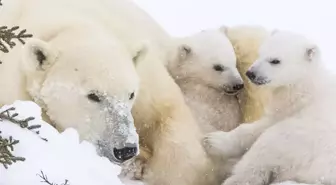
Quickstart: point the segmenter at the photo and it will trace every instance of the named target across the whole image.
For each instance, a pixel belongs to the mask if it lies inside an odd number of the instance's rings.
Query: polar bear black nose
[[[256,77],[255,73],[251,71],[247,71],[246,74],[246,75],[250,80],[254,80]]]
[[[237,84],[233,86],[233,90],[238,91],[244,88],[244,84]]]
[[[128,144],[128,146],[120,149],[115,148],[113,149],[113,153],[116,159],[120,161],[120,162],[124,162],[136,156],[137,154],[138,149],[136,145],[132,145]]]

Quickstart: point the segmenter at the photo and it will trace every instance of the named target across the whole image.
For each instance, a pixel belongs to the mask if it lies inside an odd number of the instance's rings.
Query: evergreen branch
[[[15,149],[14,148],[13,146],[19,143],[19,141],[14,139],[10,136],[9,139],[2,138],[0,134],[0,162],[7,170],[8,168],[8,166],[14,164],[12,163],[16,163],[18,161],[25,161],[25,158],[21,157],[19,157],[13,156],[11,152]],[[1,135],[1,130],[0,133]]]
[[[3,5],[1,1],[3,0],[0,0],[0,6],[2,6]]]
[[[42,170],[41,169],[41,174],[36,174],[43,180],[41,182],[45,183],[49,185],[57,185],[59,184],[53,183],[51,183],[48,179],[48,177],[44,174]],[[69,182],[66,178],[64,182],[65,183],[60,184],[63,185],[71,185],[67,183]]]
[[[20,140],[14,140],[11,135],[8,139],[4,138],[0,135],[0,164],[4,164],[2,165],[7,169],[9,165],[11,165],[16,162],[19,161],[25,161],[25,158],[21,157],[14,156],[12,153],[14,150],[14,145],[18,144]],[[15,119],[18,115],[18,113],[10,114],[10,112],[16,110],[14,109],[16,108],[12,107],[4,111],[0,112],[0,122],[4,120],[7,120],[11,122],[20,126],[21,128],[26,129],[33,131],[41,127],[41,125],[33,125],[29,126],[28,122],[33,120],[36,118],[30,117],[29,117],[25,119]],[[39,134],[39,131],[35,131],[36,134]],[[48,140],[44,138],[43,138],[40,138],[46,141]],[[0,133],[1,135],[1,130]]]
[[[26,128],[30,130],[31,130],[42,127],[40,125],[36,125],[28,126],[28,122],[33,120],[36,118],[32,117],[29,117],[25,119],[21,120],[18,120],[14,118],[18,116],[18,113],[10,114],[10,111],[14,111],[15,109],[16,108],[12,107],[8,109],[7,109],[4,111],[0,112],[0,121],[7,120],[18,125],[22,128]]]
[[[21,30],[18,34],[14,33],[19,29],[19,26],[15,26],[11,28],[9,28],[6,26],[1,26],[0,29],[0,51],[7,53],[8,53],[10,48],[11,50],[16,44],[13,40],[13,39],[17,39],[21,44],[25,44],[25,41],[22,39],[30,38],[34,35],[30,34],[28,34],[26,33],[26,29]],[[8,47],[9,45],[9,49]]]

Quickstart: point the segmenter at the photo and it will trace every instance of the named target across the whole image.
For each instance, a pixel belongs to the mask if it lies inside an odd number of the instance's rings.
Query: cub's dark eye
[[[95,102],[101,102],[101,100],[99,96],[97,94],[93,93],[89,93],[87,96],[88,99]]]
[[[213,66],[213,69],[216,71],[223,72],[225,68],[223,65],[217,64]]]
[[[269,61],[269,63],[274,65],[279,64],[280,64],[280,60],[276,59],[272,59],[274,60]]]
[[[135,94],[136,93],[132,92],[129,97],[129,100],[132,100],[134,98]]]

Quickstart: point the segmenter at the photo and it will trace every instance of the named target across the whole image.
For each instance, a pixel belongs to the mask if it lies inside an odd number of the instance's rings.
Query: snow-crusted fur
[[[222,185],[236,185],[241,184],[260,185],[289,180],[293,180],[300,183],[319,184],[336,184],[336,135],[336,124],[334,120],[335,90],[336,85],[333,79],[323,67],[321,61],[319,47],[303,36],[286,31],[277,31],[261,46],[258,60],[252,65],[247,74],[252,82],[259,85],[269,86],[273,91],[272,97],[265,116],[260,120],[252,124],[243,124],[229,133],[219,132],[210,134],[205,137],[205,146],[209,152],[215,153],[225,158],[242,155],[247,149],[247,152],[234,168],[232,176],[225,181]]]

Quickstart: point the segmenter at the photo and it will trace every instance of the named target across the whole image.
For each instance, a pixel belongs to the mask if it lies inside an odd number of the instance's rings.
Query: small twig
[[[42,170],[41,169],[41,174],[36,174],[44,181],[40,181],[49,185],[57,185],[59,184],[53,183],[51,183],[48,179],[48,177],[44,174]],[[69,182],[66,178],[64,182],[65,183],[60,184],[63,185],[71,185],[67,183]]]

